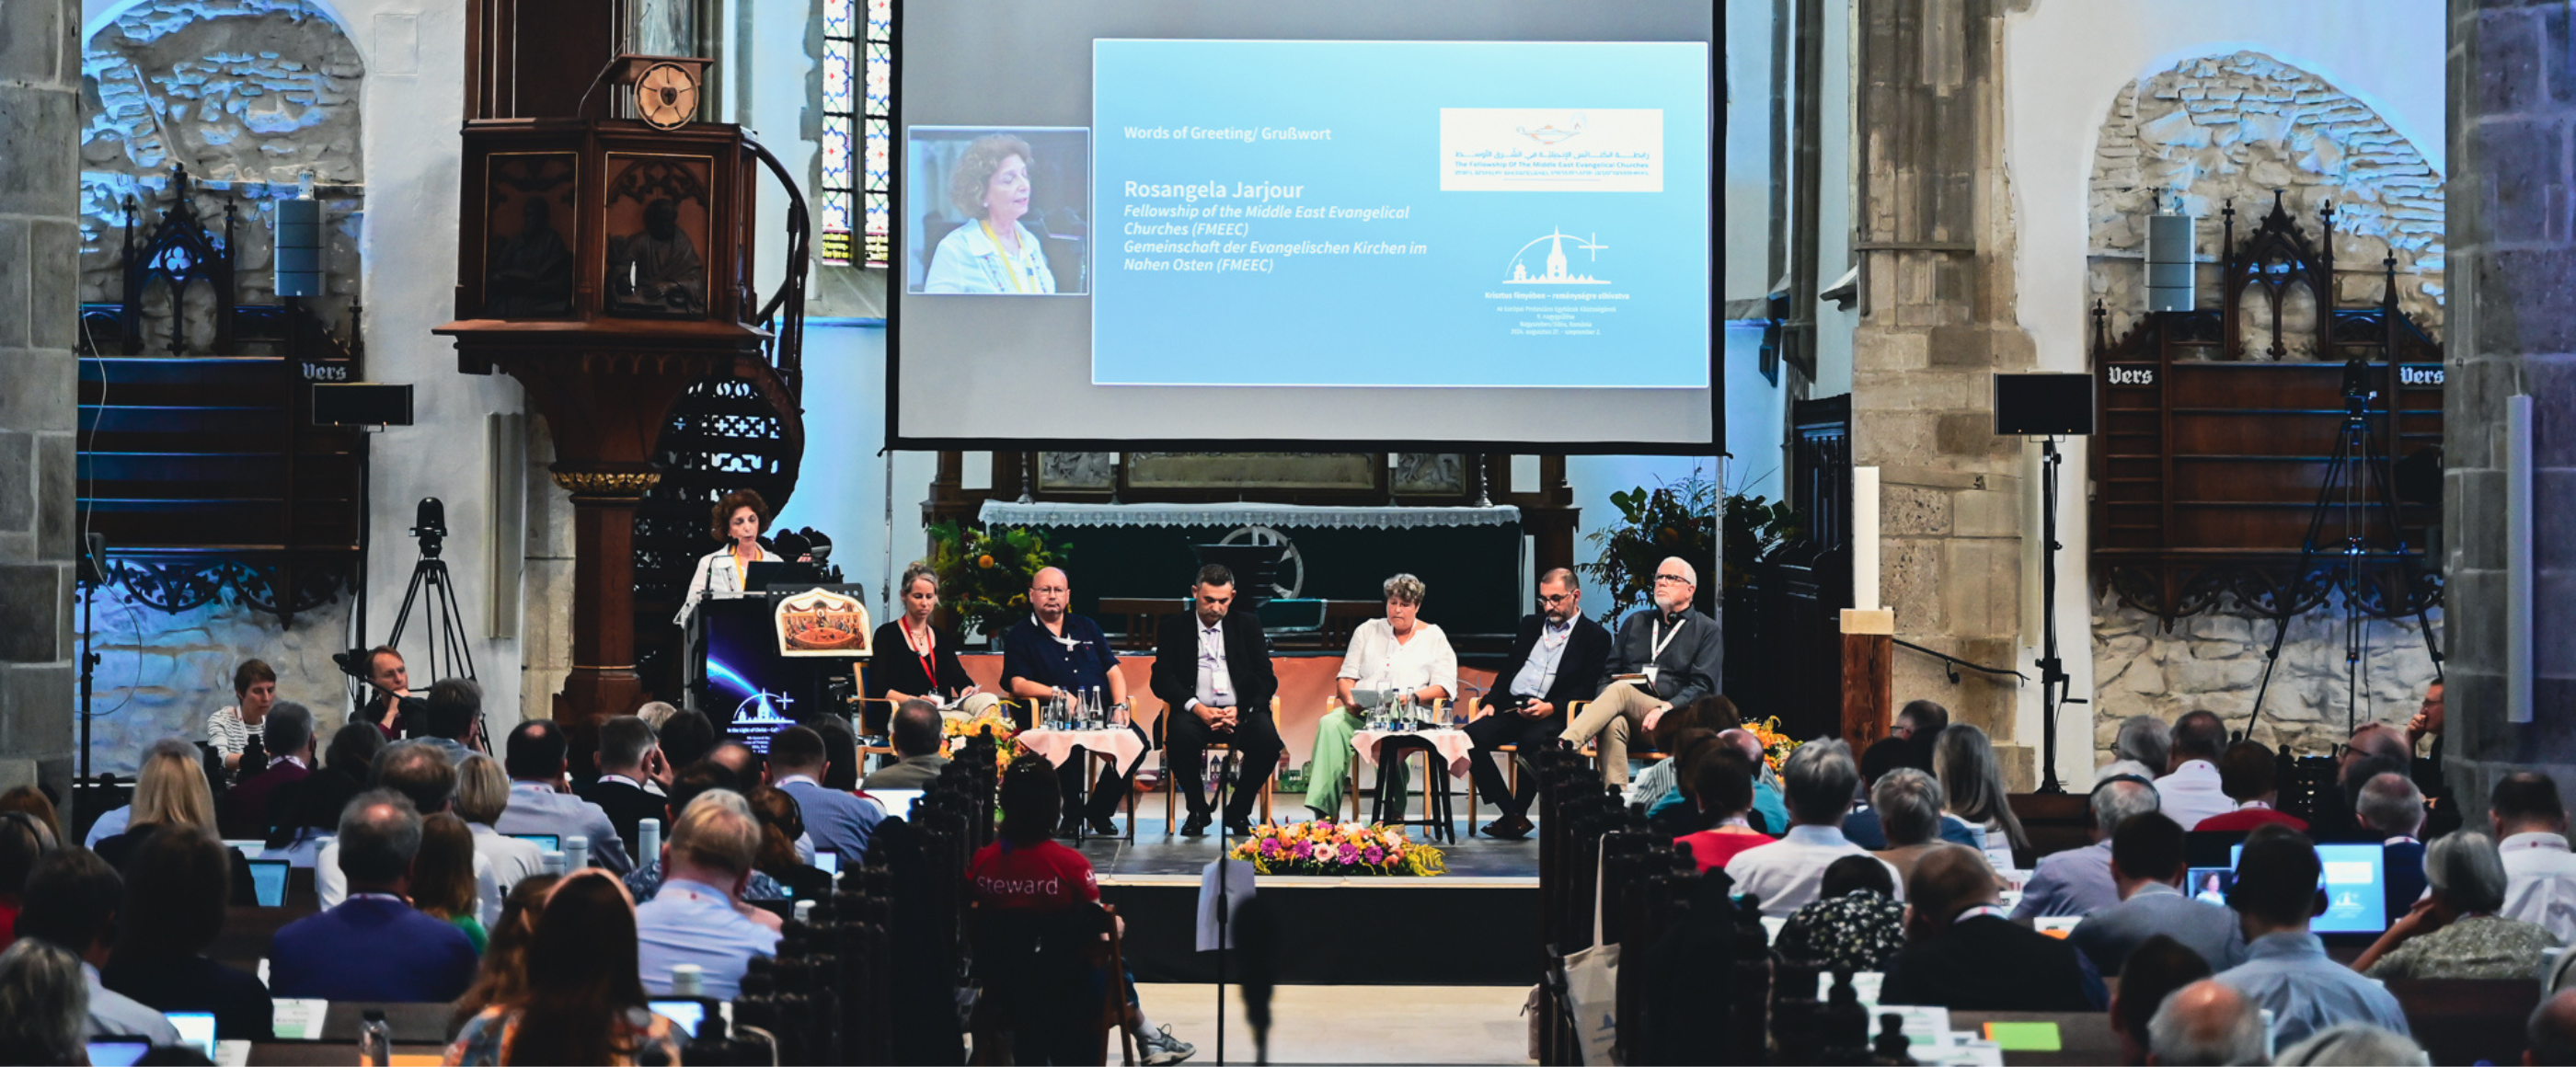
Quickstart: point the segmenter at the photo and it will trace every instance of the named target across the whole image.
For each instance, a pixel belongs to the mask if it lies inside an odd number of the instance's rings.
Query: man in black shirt
[[[603,721],[600,728],[598,758],[602,775],[578,795],[605,810],[631,856],[643,856],[637,849],[641,819],[663,819],[668,801],[665,793],[672,771],[659,749],[653,728],[638,716],[620,716]]]

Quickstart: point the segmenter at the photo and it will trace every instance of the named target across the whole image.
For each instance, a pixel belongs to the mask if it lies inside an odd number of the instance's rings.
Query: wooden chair
[[[1108,1035],[1112,1030],[1119,1034],[1123,1065],[1133,1067],[1137,1062],[1136,1036],[1125,1028],[1127,979],[1123,961],[1123,931],[1115,905],[1102,904],[1101,909],[1108,917],[1108,930],[1103,935],[1103,945],[1100,962],[1104,976],[1104,996],[1100,1021],[1100,1062],[1107,1063]],[[1132,841],[1132,801],[1131,797],[1131,836]]]
[[[1498,745],[1493,751],[1502,761],[1509,789],[1517,794],[1520,775],[1520,764],[1516,756],[1520,750],[1517,744]],[[1481,820],[1478,795],[1471,775],[1467,786],[1470,834],[1474,832],[1477,825]],[[1571,722],[1589,701],[1571,701],[1562,713],[1564,721]],[[1496,713],[1479,702],[1470,710],[1469,722]]]

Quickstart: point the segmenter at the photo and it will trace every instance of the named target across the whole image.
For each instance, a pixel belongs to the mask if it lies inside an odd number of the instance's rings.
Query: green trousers
[[[1345,780],[1355,756],[1351,741],[1363,721],[1347,709],[1336,709],[1327,712],[1319,721],[1308,770],[1308,786],[1304,801],[1307,807],[1339,814],[1344,794]],[[1393,793],[1409,804],[1408,768],[1400,762],[1394,769]],[[1364,820],[1369,811],[1363,807],[1356,815]],[[1374,773],[1369,781],[1362,783],[1364,789],[1374,785]]]

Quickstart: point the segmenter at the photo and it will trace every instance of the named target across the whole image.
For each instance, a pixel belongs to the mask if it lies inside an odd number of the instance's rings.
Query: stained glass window
[[[891,0],[822,0],[824,48],[822,78],[818,253],[825,263],[882,268],[888,263],[890,224],[890,128],[892,76]]]

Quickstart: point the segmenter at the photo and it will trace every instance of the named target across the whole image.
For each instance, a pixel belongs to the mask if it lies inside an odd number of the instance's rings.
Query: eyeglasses
[[[1680,575],[1656,574],[1653,579],[1656,584],[1668,583],[1677,584],[1691,584],[1691,579]]]
[[[1576,598],[1577,594],[1567,593],[1565,594],[1543,595],[1539,596],[1539,602],[1548,605],[1555,605],[1570,602]]]

